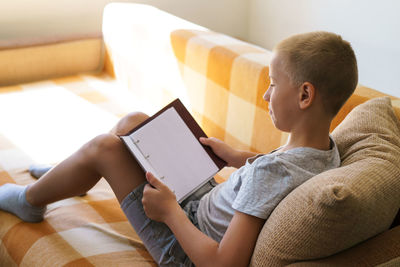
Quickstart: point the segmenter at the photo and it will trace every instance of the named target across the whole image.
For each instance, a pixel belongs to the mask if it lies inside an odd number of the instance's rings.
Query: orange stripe
[[[65,77],[57,78],[50,80],[52,81],[56,84],[60,85],[84,81],[82,77],[78,76],[67,76]]]
[[[344,119],[351,110],[358,105],[367,101],[369,98],[365,96],[361,96],[356,94],[353,94],[347,101],[344,106],[340,109],[338,113],[334,118],[331,123],[330,129],[331,133]]]
[[[215,137],[220,139],[223,140],[225,139],[225,133],[226,133],[224,129],[220,127],[212,121],[206,117],[204,116],[203,115],[202,126],[202,127],[206,134],[210,137]]]
[[[220,46],[217,46],[210,49],[209,54],[207,68],[207,78],[213,81],[229,91],[230,85],[230,79],[232,66],[234,59],[239,55],[230,50]]]
[[[12,178],[8,173],[9,172],[4,171],[0,171],[0,185],[2,185],[6,183],[15,183],[15,182]]]
[[[264,109],[268,106],[266,102],[263,98],[264,95],[268,88],[270,83],[269,76],[269,69],[268,67],[264,67],[260,73],[259,79],[258,81],[257,92],[256,101],[256,105],[261,108]]]
[[[9,93],[21,91],[24,89],[20,86],[4,86],[4,87],[0,87],[0,93]],[[1,86],[1,83],[0,85]]]
[[[127,221],[127,220],[123,212],[119,207],[118,201],[115,199],[108,199],[110,200],[92,201],[88,202],[88,204],[92,206],[101,217],[108,223],[116,222]]]
[[[333,131],[344,119],[351,110],[358,105],[367,101],[373,98],[376,98],[385,96],[389,96],[389,97],[394,100],[399,99],[393,96],[388,95],[367,87],[360,85],[359,84],[356,89],[352,96],[348,99],[344,106],[340,109],[338,113],[332,121],[330,129],[330,131]],[[396,109],[395,107],[395,111],[396,113]]]
[[[187,43],[191,37],[198,35],[194,33],[194,32],[186,30],[175,30],[177,31],[173,31],[170,35],[171,41],[171,43],[175,56],[178,60],[179,61],[184,63],[185,62],[186,50]]]
[[[64,265],[64,267],[85,267],[96,266],[94,265],[90,262],[90,261],[85,258],[80,258],[82,259],[75,260],[69,263]]]
[[[7,249],[10,255],[14,260],[19,265],[26,253],[33,244],[39,239],[44,236],[52,234],[56,232],[53,228],[47,221],[44,221],[40,223],[28,223],[22,222],[17,224],[10,229],[4,236],[2,241],[4,245]]]
[[[106,47],[106,49],[104,57],[104,68],[103,68],[105,72],[113,78],[116,78],[115,73],[113,61],[111,54],[110,49],[107,48],[107,45],[105,45]]]
[[[386,96],[388,96],[392,99],[396,99],[396,97],[380,92],[365,86],[359,85],[358,85],[354,93],[355,94],[357,95],[366,97],[370,99],[372,98],[376,98]]]

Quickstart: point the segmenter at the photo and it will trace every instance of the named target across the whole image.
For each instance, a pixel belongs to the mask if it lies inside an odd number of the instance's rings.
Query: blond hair
[[[305,82],[310,82],[321,93],[323,101],[328,113],[334,116],[354,91],[358,82],[358,72],[356,56],[349,42],[343,40],[341,36],[333,33],[321,31],[295,35],[282,41],[275,46],[274,51],[282,55],[284,67],[293,85],[299,86]]]

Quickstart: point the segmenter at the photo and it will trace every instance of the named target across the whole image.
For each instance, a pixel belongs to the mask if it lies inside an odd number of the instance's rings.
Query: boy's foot
[[[30,165],[28,171],[29,169],[29,173],[35,178],[38,179],[50,170],[53,166],[49,165]]]
[[[26,191],[29,186],[24,186],[13,184],[8,183],[0,187],[0,209],[11,213],[17,216],[24,221],[29,222],[39,222],[43,220],[44,214],[46,210],[46,206],[44,207],[39,207],[33,206],[27,202],[26,197]]]
[[[31,165],[28,170],[32,177],[38,179],[41,177],[50,170],[50,169],[54,167],[51,165]],[[79,195],[82,197],[86,195],[86,193]]]

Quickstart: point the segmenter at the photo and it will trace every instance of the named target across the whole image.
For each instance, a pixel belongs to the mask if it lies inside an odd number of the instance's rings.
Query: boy
[[[110,133],[99,136],[90,141],[75,153],[52,169],[37,182],[27,187],[8,184],[0,187],[0,208],[15,214],[25,221],[37,222],[42,220],[46,205],[52,202],[85,193],[103,176],[108,181],[129,220],[158,264],[164,266],[248,266],[258,237],[265,221],[277,205],[289,192],[314,175],[340,165],[340,160],[336,145],[329,135],[330,121],[354,90],[358,80],[356,59],[350,44],[337,35],[325,32],[314,32],[294,36],[284,40],[275,47],[269,73],[271,83],[263,98],[269,102],[269,113],[275,126],[282,131],[290,132],[287,144],[266,155],[236,150],[216,138],[201,138],[200,142],[211,147],[213,151],[230,165],[239,168],[226,182],[218,185],[211,182],[196,192],[180,206],[171,190],[150,173],[143,175],[138,165],[117,136],[123,134],[147,118],[146,114],[134,113],[122,119]]]

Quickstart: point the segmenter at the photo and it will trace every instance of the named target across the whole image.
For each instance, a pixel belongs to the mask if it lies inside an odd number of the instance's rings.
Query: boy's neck
[[[281,151],[285,151],[293,148],[300,147],[309,147],[321,150],[330,150],[331,148],[330,138],[329,137],[330,121],[323,123],[314,123],[314,125],[305,125],[299,129],[294,130],[289,133],[288,141],[284,147],[282,147]]]

